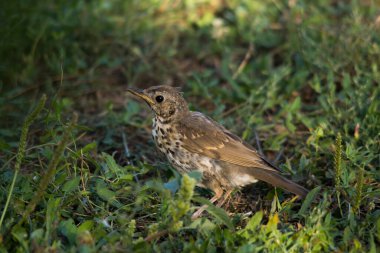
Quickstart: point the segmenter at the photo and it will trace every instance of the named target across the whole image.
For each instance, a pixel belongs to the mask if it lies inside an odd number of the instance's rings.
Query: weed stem
[[[19,223],[20,226],[26,219],[34,210],[36,206],[40,201],[47,187],[55,173],[58,164],[60,160],[68,142],[71,132],[77,121],[78,115],[74,114],[72,121],[68,127],[64,131],[62,139],[58,144],[53,154],[53,156],[48,166],[48,168],[45,174],[41,180],[37,191],[35,195],[31,201],[26,208],[22,218]]]
[[[27,117],[23,124],[22,129],[18,151],[16,157],[15,171],[13,177],[12,182],[10,187],[5,205],[0,219],[0,229],[1,227],[5,217],[6,211],[7,211],[17,178],[21,165],[23,158],[24,160],[27,138],[30,126],[39,114],[40,112],[43,108],[45,104],[47,98],[45,94],[44,94],[39,101],[38,105],[37,106]]]

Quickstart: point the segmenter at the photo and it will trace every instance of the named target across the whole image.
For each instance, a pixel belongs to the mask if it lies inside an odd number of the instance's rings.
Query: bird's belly
[[[242,187],[246,185],[254,183],[258,181],[257,179],[247,174],[236,174],[231,176],[230,175],[230,180],[232,184],[236,187]]]
[[[258,181],[255,177],[247,173],[247,169],[255,169],[253,168],[248,168],[222,161],[218,160],[217,163],[223,170],[223,173],[230,183],[234,188],[239,188],[250,184],[255,183]]]

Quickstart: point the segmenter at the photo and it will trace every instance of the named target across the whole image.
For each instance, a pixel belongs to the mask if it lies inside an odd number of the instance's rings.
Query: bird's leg
[[[194,220],[200,217],[203,212],[205,211],[208,206],[209,205],[203,205],[191,216],[192,220]],[[218,190],[215,190],[215,194],[210,200],[211,203],[218,202],[216,201],[220,200],[223,194],[223,190],[219,188]]]
[[[229,189],[231,190],[227,190],[224,194],[223,198],[220,198],[216,206],[218,207],[222,207],[230,197],[233,190],[234,189]]]

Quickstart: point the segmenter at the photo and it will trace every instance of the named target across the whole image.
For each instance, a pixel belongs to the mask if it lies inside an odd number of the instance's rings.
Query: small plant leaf
[[[179,181],[177,178],[171,180],[166,183],[164,183],[164,187],[169,190],[170,190],[170,192],[174,194],[176,192],[177,192],[180,186]]]
[[[202,178],[202,173],[199,171],[192,171],[187,174],[187,175],[191,177],[192,178],[193,178],[198,182],[200,182]]]
[[[80,177],[74,177],[74,178],[66,182],[63,186],[62,190],[67,193],[74,191],[78,186],[80,181]]]
[[[254,215],[250,220],[246,226],[245,230],[246,229],[250,230],[254,230],[260,225],[260,221],[261,223],[263,216],[263,212],[261,211],[259,211],[254,214]]]
[[[245,228],[237,233],[239,233],[241,235],[246,238],[250,238],[252,233],[257,229],[261,222],[263,217],[263,212],[260,210],[254,214],[248,222]]]
[[[223,224],[227,226],[229,229],[234,230],[234,227],[232,221],[224,209],[214,206],[209,200],[199,197],[194,197],[193,200],[196,201],[196,202],[204,205],[208,205],[207,209],[206,210],[219,221]]]
[[[116,199],[116,193],[108,189],[106,183],[102,181],[98,180],[96,186],[96,191],[99,197],[107,201],[114,206],[119,207],[121,207],[121,205]]]
[[[216,225],[208,219],[207,218],[205,219],[197,219],[191,223],[188,227],[189,228],[196,229],[200,232],[205,235],[210,236],[214,229],[215,229]]]
[[[319,192],[321,188],[321,186],[319,186],[310,191],[303,202],[303,203],[298,213],[298,215],[304,215],[306,212]]]
[[[59,230],[61,233],[63,235],[69,240],[70,244],[74,244],[76,240],[77,232],[77,228],[74,223],[73,219],[70,218],[70,219],[62,221],[59,225]]]

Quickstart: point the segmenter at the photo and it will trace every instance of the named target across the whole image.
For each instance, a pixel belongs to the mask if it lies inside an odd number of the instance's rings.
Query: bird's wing
[[[247,145],[238,137],[230,132],[213,120],[198,112],[191,112],[188,116],[181,120],[178,125],[178,131],[182,136],[184,148],[191,152],[198,153],[205,156],[230,163],[241,166],[248,167],[254,167],[268,170],[278,172],[276,168],[260,156],[255,149]]]

